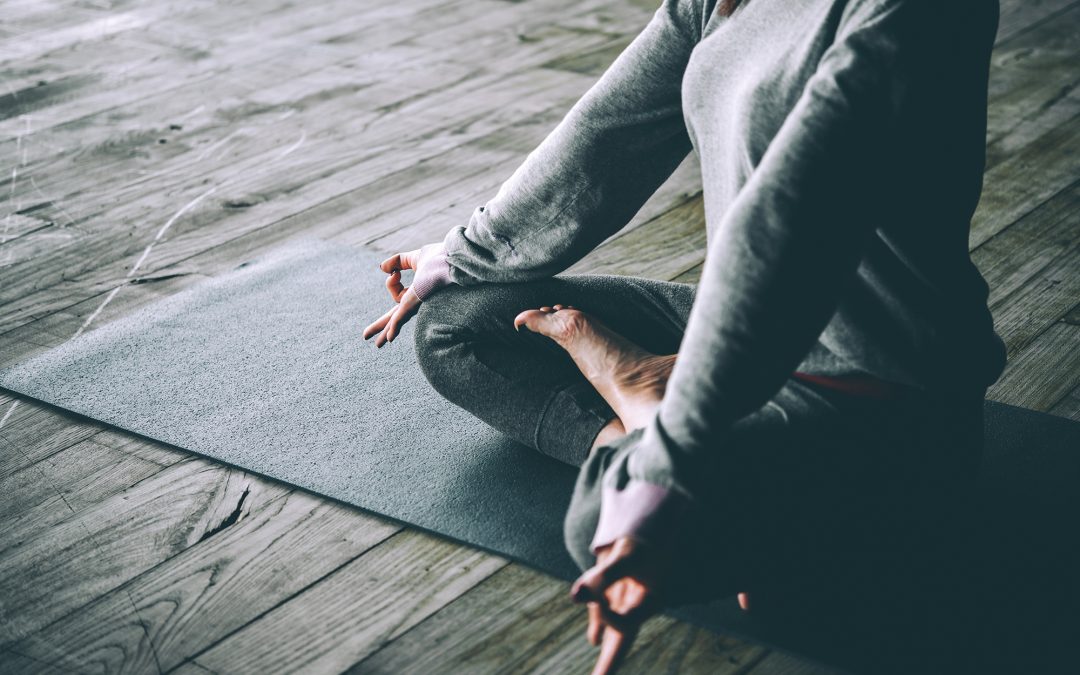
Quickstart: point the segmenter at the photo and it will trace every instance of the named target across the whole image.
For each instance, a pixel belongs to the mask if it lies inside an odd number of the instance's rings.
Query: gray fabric
[[[515,331],[512,320],[520,311],[558,303],[575,306],[653,353],[676,353],[694,297],[694,285],[623,276],[587,274],[567,275],[521,283],[492,283],[467,287],[453,285],[442,289],[422,303],[416,316],[415,339],[417,357],[426,377],[440,394],[507,435],[543,453],[578,468],[601,427],[617,415],[588,382],[568,354],[551,339],[526,329]]]
[[[634,531],[646,540],[674,538],[684,564],[680,577],[691,585],[683,601],[733,593],[738,571],[731,568],[716,588],[706,589],[702,582],[723,567],[765,570],[769,558],[796,560],[826,549],[908,545],[902,532],[925,531],[951,510],[948,506],[974,475],[983,432],[982,397],[937,398],[915,390],[896,400],[853,396],[806,384],[791,376],[765,405],[738,421],[716,444],[722,448],[693,477],[700,504],[653,532]],[[513,329],[512,318],[523,310],[558,303],[574,306],[653,354],[677,353],[696,292],[692,285],[624,276],[584,274],[521,282],[446,287],[424,301],[415,319],[416,352],[424,374],[440,394],[512,438],[566,463],[581,465],[576,496],[581,504],[600,505],[596,476],[632,448],[642,433],[641,428],[586,458],[586,453],[601,426],[615,415],[562,348],[543,335]],[[592,565],[588,535],[596,529],[599,511],[574,513],[587,527],[567,526],[567,547],[581,569]],[[699,552],[703,541],[741,541],[740,548],[716,556]]]
[[[378,351],[360,338],[360,330],[385,309],[387,298],[375,255],[311,241],[293,244],[227,274],[160,301],[0,373],[1,387],[516,559],[570,581],[578,572],[564,550],[560,526],[575,478],[573,468],[505,438],[426,387],[409,338],[416,323],[407,324],[400,339]],[[1080,424],[1009,406],[986,402],[986,458],[971,513],[949,552],[936,555],[929,570],[898,557],[901,564],[837,564],[833,576],[773,597],[757,596],[755,613],[743,615],[732,600],[671,612],[700,624],[865,672],[1041,672],[1060,655],[1077,612],[1074,533],[1080,477]],[[958,628],[970,634],[971,640],[954,640]]]
[[[700,287],[664,401],[630,451],[619,455],[602,478],[615,495],[634,480],[660,485],[681,498],[697,499],[690,483],[730,425],[765,404],[818,341],[836,356],[836,369],[855,368],[893,381],[935,390],[955,389],[975,399],[1002,373],[1006,353],[987,306],[988,286],[970,260],[967,239],[984,169],[988,69],[999,9],[995,0],[806,0],[747,0],[730,18],[716,14],[714,0],[664,0],[646,27],[490,199],[444,237],[448,278],[459,285],[532,280],[560,272],[625,224],[692,149],[700,160],[708,246]],[[587,513],[598,507],[575,499],[571,509]],[[583,529],[589,518],[571,516]]]

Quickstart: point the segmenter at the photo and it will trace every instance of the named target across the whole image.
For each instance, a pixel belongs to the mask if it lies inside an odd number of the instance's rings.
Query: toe
[[[515,329],[520,331],[522,327],[535,331],[537,323],[546,315],[541,310],[535,309],[521,311],[515,318],[513,322]]]
[[[514,320],[514,327],[519,330],[524,327],[533,332],[539,333],[562,343],[571,338],[576,331],[580,330],[584,316],[578,316],[579,312],[565,312],[547,311],[543,308],[526,310],[517,315]]]

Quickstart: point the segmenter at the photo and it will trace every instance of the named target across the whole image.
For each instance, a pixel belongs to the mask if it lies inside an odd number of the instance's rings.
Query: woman
[[[983,395],[1004,369],[1005,349],[987,309],[988,286],[970,260],[966,238],[982,186],[989,58],[998,18],[997,0],[722,0],[664,0],[651,21],[490,200],[437,243],[391,257],[381,264],[396,305],[364,330],[381,347],[417,311],[416,350],[425,374],[437,391],[504,433],[581,469],[565,523],[566,546],[585,572],[573,587],[573,598],[589,603],[589,640],[603,645],[597,671],[608,671],[622,658],[642,620],[661,606],[736,593],[744,610],[757,593],[838,552],[880,550],[926,543],[974,474],[981,448]],[[692,149],[700,161],[708,245],[698,286],[607,275],[556,275],[626,224]],[[401,269],[415,269],[413,285],[403,288]]]

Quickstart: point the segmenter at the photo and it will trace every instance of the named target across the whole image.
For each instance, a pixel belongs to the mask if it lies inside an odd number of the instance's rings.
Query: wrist
[[[632,479],[620,489],[606,485],[602,490],[599,521],[589,549],[594,553],[623,536],[656,545],[661,545],[673,534],[676,524],[689,504],[688,500],[677,492],[659,485],[640,480]]]
[[[433,247],[430,252],[422,252],[418,271],[410,287],[419,300],[423,301],[440,288],[452,283],[449,264],[447,260],[444,246],[440,243],[429,245]]]

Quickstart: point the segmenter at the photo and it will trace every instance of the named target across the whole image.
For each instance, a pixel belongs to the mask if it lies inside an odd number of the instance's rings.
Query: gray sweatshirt
[[[581,567],[592,564],[588,554],[621,535],[660,540],[670,531],[669,522],[709,488],[703,458],[723,451],[723,433],[734,421],[767,403],[795,370],[826,375],[863,373],[910,386],[982,396],[1004,369],[1005,349],[987,307],[988,287],[968,255],[969,225],[981,191],[985,154],[988,65],[998,18],[998,0],[747,0],[728,18],[713,13],[716,0],[664,0],[648,24],[487,203],[475,209],[468,224],[453,228],[413,286],[422,298],[446,283],[518,282],[551,276],[567,268],[627,223],[691,150],[700,159],[707,235],[706,262],[664,400],[651,422],[616,442],[616,452],[595,452],[582,468],[565,522],[568,547]]]

